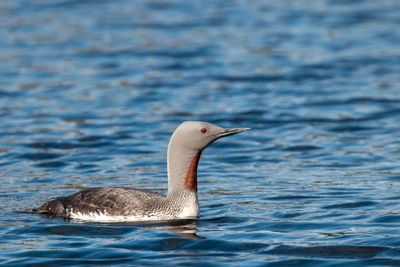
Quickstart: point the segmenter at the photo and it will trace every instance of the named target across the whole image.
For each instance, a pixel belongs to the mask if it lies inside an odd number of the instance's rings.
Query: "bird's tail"
[[[63,216],[65,213],[65,207],[63,203],[61,198],[60,198],[45,203],[41,206],[37,208],[34,208],[33,211],[34,212],[42,214],[46,214],[50,216]]]

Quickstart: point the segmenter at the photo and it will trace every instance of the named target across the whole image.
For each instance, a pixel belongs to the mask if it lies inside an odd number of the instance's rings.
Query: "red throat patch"
[[[195,192],[197,192],[197,170],[198,164],[201,154],[201,152],[198,152],[193,158],[187,172],[184,185],[185,189]]]

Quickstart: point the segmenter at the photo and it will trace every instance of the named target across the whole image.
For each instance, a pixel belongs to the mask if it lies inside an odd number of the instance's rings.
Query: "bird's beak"
[[[237,134],[245,131],[251,129],[249,128],[233,128],[229,129],[224,129],[220,132],[215,135],[217,139],[228,136]]]

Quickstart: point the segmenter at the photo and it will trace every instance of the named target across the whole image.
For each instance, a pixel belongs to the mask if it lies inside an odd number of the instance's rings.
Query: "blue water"
[[[147,1],[1,0],[0,8],[0,264],[17,265],[165,265],[266,266],[270,265],[329,266],[400,266],[400,1],[374,1],[301,0],[295,1]],[[52,198],[96,186],[127,186],[166,192],[166,151],[170,134],[184,120],[202,120],[226,127],[252,127],[251,131],[216,142],[203,153],[199,168],[199,195],[202,216],[194,221],[110,224],[72,222],[31,213],[31,209]]]

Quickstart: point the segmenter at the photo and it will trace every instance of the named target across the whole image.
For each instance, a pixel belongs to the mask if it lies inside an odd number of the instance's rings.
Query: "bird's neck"
[[[184,148],[173,142],[170,142],[168,149],[168,197],[178,194],[188,194],[197,196],[197,169],[201,154],[201,151],[197,150],[189,149]]]

